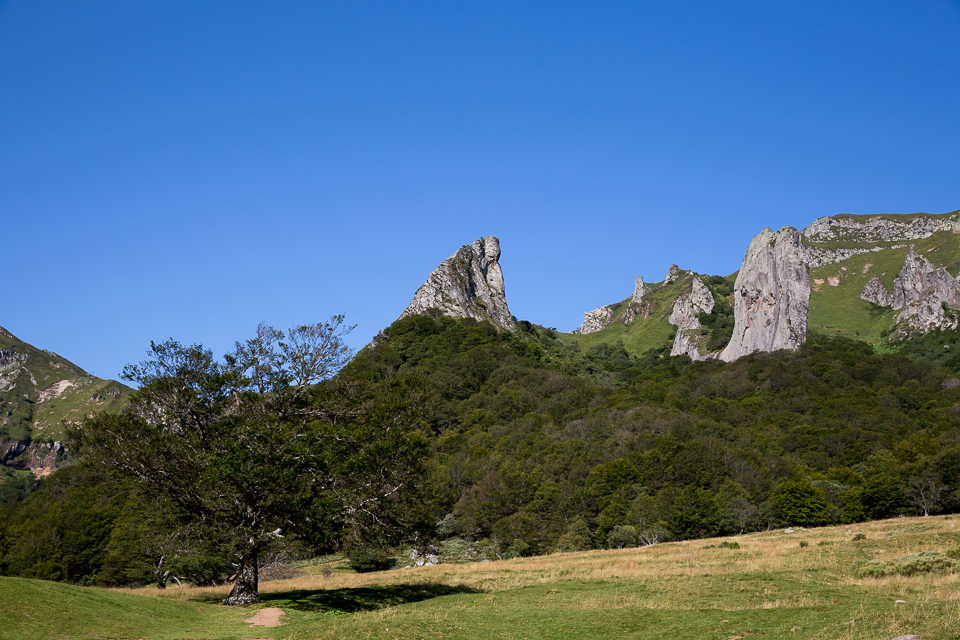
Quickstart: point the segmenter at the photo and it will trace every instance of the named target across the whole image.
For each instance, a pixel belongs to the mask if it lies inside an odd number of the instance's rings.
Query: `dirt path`
[[[281,625],[280,618],[285,614],[280,608],[265,608],[260,610],[253,616],[243,621],[252,626],[274,627]]]

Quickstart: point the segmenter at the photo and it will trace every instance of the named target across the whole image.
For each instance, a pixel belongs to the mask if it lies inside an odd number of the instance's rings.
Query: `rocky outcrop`
[[[715,302],[713,295],[699,277],[693,275],[691,292],[680,295],[675,301],[672,312],[668,319],[669,323],[677,327],[673,347],[671,351],[672,356],[686,354],[694,360],[704,360],[715,356],[715,354],[701,354],[699,347],[701,336],[699,314],[712,312]]]
[[[672,264],[669,268],[667,274],[663,283],[665,285],[671,284],[677,280],[681,276],[683,272],[676,264]]]
[[[601,330],[613,322],[614,316],[613,307],[608,305],[584,313],[584,319],[580,327],[571,332],[575,334],[587,334],[596,332]]]
[[[503,329],[509,330],[514,327],[515,321],[507,305],[502,271],[498,261],[501,254],[499,240],[493,236],[487,236],[461,248],[449,258],[443,261],[416,292],[410,304],[400,317],[425,313],[429,309],[436,309],[445,315],[453,317],[468,317],[483,321],[489,321]]]
[[[785,227],[776,232],[766,228],[750,242],[734,286],[734,309],[735,325],[732,338],[719,357],[725,361],[732,361],[754,352],[769,352],[783,349],[796,350],[805,342],[811,289],[807,256],[800,232],[791,227]]]
[[[885,288],[879,277],[873,277],[867,284],[859,297],[863,300],[867,301],[882,307],[892,307],[894,298],[893,292]]]
[[[629,324],[635,320],[638,315],[643,315],[643,299],[649,291],[649,288],[643,280],[641,276],[638,276],[635,281],[635,290],[631,297],[627,308],[621,316],[622,321],[626,324]]]
[[[27,356],[10,349],[0,349],[0,373],[17,367],[26,360]]]
[[[856,255],[894,248],[901,248],[907,245],[892,245],[878,246],[878,243],[905,242],[922,239],[942,231],[960,232],[960,211],[940,215],[920,214],[897,216],[873,216],[868,218],[844,216],[818,218],[801,232],[807,246],[808,259],[811,267],[839,262]],[[861,245],[838,248],[813,246],[817,243],[832,244],[842,242],[848,245]]]
[[[895,278],[892,290],[886,289],[876,276],[868,283],[859,298],[880,306],[900,310],[896,320],[898,326],[893,336],[895,340],[901,338],[913,331],[925,332],[937,328],[955,329],[958,324],[957,315],[950,310],[960,310],[960,276],[953,278],[945,268],[935,266],[924,257],[917,254],[914,247],[910,245],[900,274]]]

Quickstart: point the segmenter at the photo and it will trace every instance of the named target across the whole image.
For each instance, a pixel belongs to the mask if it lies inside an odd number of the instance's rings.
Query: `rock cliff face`
[[[713,295],[699,277],[693,275],[691,292],[679,296],[675,301],[672,312],[668,319],[669,323],[677,327],[673,346],[671,352],[671,356],[686,354],[694,360],[704,360],[713,357],[717,354],[701,354],[699,348],[701,324],[699,320],[699,313],[710,313],[713,309],[715,302]]]
[[[570,332],[576,334],[586,334],[598,332],[616,321],[629,325],[639,315],[644,315],[643,301],[650,289],[639,275],[635,281],[635,289],[628,301],[627,307],[617,318],[615,314],[614,305],[607,305],[584,313],[583,323],[576,329]]]
[[[856,255],[892,248],[901,248],[906,245],[879,246],[879,243],[904,242],[926,238],[937,232],[944,231],[960,232],[960,211],[946,214],[933,215],[921,214],[896,218],[873,216],[866,220],[842,216],[819,218],[804,229],[803,233],[811,268],[842,261]],[[859,246],[850,246],[839,248],[814,246],[818,243],[834,243],[838,241]]]
[[[613,322],[614,317],[613,306],[607,305],[584,313],[584,319],[579,328],[571,332],[575,334],[586,334],[598,332]]]
[[[878,305],[902,311],[897,318],[897,328],[894,338],[901,338],[911,331],[925,332],[935,328],[955,329],[958,325],[957,316],[949,310],[960,310],[960,280],[953,278],[944,267],[936,267],[925,258],[917,254],[914,247],[910,245],[902,268],[891,290],[886,289],[878,277],[871,278],[859,298]]]
[[[487,236],[461,248],[449,258],[443,261],[416,292],[410,304],[400,317],[424,313],[429,309],[437,309],[445,315],[455,317],[468,317],[483,321],[489,321],[503,329],[510,330],[516,324],[506,302],[503,274],[498,261],[501,254],[499,240],[493,236]]]
[[[635,289],[630,299],[630,303],[622,315],[622,320],[625,324],[629,324],[635,320],[639,313],[642,315],[643,301],[649,290],[646,284],[640,275],[635,279]]]
[[[767,228],[754,237],[748,248],[734,287],[734,303],[735,325],[732,338],[719,357],[728,362],[758,351],[770,352],[783,349],[796,350],[805,342],[811,290],[807,255],[799,231],[790,227],[785,227],[775,233]]]

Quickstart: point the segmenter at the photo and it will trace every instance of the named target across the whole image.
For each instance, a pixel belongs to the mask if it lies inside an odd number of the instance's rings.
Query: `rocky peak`
[[[766,228],[750,242],[734,286],[734,309],[735,325],[732,338],[719,357],[725,361],[733,361],[745,355],[759,351],[769,352],[784,349],[795,350],[805,342],[811,289],[807,254],[799,231],[791,227],[785,227],[776,232]]]
[[[642,276],[638,276],[635,281],[635,289],[631,299],[631,304],[641,304],[644,296],[648,293],[648,287],[644,282]]]
[[[503,329],[509,330],[514,327],[515,321],[507,306],[502,270],[498,262],[501,254],[499,240],[492,235],[477,240],[470,245],[464,245],[454,254],[442,262],[428,277],[426,281],[416,292],[410,304],[400,317],[424,313],[429,309],[437,309],[445,315],[455,317],[468,317],[483,321],[489,321]]]
[[[676,281],[680,276],[682,274],[682,270],[676,264],[672,264],[669,268],[663,284],[665,285],[670,284]]]
[[[936,267],[923,256],[919,256],[911,244],[907,252],[902,269],[894,281],[893,290],[886,289],[878,277],[871,278],[859,297],[871,303],[901,311],[897,318],[898,329],[894,336],[901,339],[911,330],[928,331],[935,328],[956,329],[958,322],[955,314],[948,313],[945,307],[955,310],[960,309],[960,284],[944,267]]]
[[[702,313],[711,313],[715,304],[714,298],[709,289],[698,276],[693,276],[691,280],[691,291],[679,296],[674,303],[673,309],[668,319],[669,323],[677,327],[675,338],[671,352],[672,356],[686,354],[695,360],[705,360],[717,354],[701,354],[699,347],[701,324],[698,317]]]

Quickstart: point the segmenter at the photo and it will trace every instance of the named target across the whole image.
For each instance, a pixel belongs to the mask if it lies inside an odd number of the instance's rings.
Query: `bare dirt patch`
[[[283,610],[278,608],[265,608],[260,610],[253,616],[243,621],[252,626],[275,627],[281,625],[280,619],[284,614]]]

